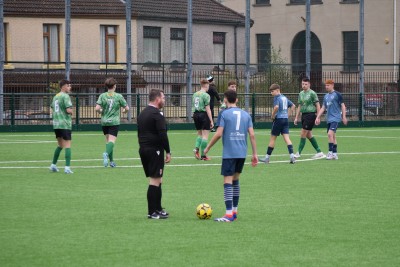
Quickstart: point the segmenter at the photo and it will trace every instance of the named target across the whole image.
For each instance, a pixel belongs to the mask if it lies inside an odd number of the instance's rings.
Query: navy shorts
[[[148,148],[139,148],[139,153],[142,164],[146,177],[157,178],[161,178],[163,175],[165,161],[164,160],[164,150],[162,149]]]
[[[275,136],[279,136],[281,134],[289,134],[289,123],[287,118],[278,118],[276,119],[275,119],[272,125],[271,134],[271,135]]]
[[[302,127],[303,129],[311,131],[315,125],[316,115],[315,113],[302,113]]]
[[[235,158],[231,159],[224,159],[222,160],[221,171],[221,175],[226,176],[232,176],[236,173],[240,173],[242,172],[245,161],[245,158]]]
[[[120,125],[114,125],[112,126],[102,126],[103,134],[106,135],[108,134],[116,137],[118,136],[119,126]]]
[[[339,123],[337,122],[330,122],[332,123],[328,123],[327,126],[327,132],[329,132],[329,130],[332,130],[335,134],[338,127],[339,127]]]
[[[62,138],[64,140],[69,141],[67,140],[72,140],[72,131],[67,129],[54,129],[54,131],[57,139],[58,138]]]
[[[197,130],[210,130],[211,128],[211,123],[208,117],[207,112],[194,112],[193,117],[196,129]]]

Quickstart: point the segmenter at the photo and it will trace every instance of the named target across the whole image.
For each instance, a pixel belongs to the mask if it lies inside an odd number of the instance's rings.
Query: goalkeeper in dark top
[[[129,110],[129,106],[124,98],[121,94],[115,92],[116,88],[117,82],[114,78],[108,78],[105,82],[105,86],[107,87],[108,91],[100,95],[97,101],[96,106],[96,111],[101,114],[101,123],[103,132],[105,136],[106,142],[106,150],[103,154],[103,163],[104,167],[110,166],[111,167],[116,167],[114,160],[114,156],[113,152],[115,144],[118,134],[120,122],[120,110],[125,113]]]

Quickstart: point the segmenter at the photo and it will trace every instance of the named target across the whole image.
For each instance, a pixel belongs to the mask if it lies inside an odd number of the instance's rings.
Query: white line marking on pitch
[[[220,163],[211,163],[189,164],[166,164],[165,167],[194,167],[215,166],[219,166],[222,164]],[[382,154],[380,155],[387,154],[400,154],[400,151],[389,151],[387,152],[358,152],[344,153],[340,153],[340,155],[368,155],[375,154],[373,155]],[[47,166],[4,166],[0,168],[1,169],[43,169]],[[105,168],[104,166],[100,166],[96,165],[97,166],[72,166],[73,169],[84,169],[101,168]],[[321,160],[326,159],[325,158],[313,159],[310,158],[306,159],[297,159],[296,162],[303,162],[308,161]],[[116,168],[142,168],[141,164],[137,165],[123,166],[119,166]],[[286,163],[290,162],[287,160],[273,160],[268,164]],[[46,160],[47,161],[18,161],[18,163],[39,162],[50,162]],[[175,157],[178,158],[185,159],[190,158],[194,157]],[[251,162],[247,162],[246,165],[252,164]],[[221,156],[217,156],[213,158],[221,158]],[[1,163],[12,163],[10,162],[0,162]],[[78,162],[84,160],[74,160]],[[259,165],[263,165],[263,163],[259,162]],[[311,153],[306,155],[312,155]],[[96,161],[100,161],[98,158]],[[135,158],[138,159],[140,158]]]

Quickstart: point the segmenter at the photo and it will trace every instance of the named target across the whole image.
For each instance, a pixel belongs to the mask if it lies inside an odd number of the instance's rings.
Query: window
[[[216,64],[225,64],[225,33],[219,32],[214,32],[213,35],[213,63]],[[218,67],[221,69],[224,69],[224,65]]]
[[[186,29],[171,28],[170,32],[171,46],[171,61],[175,63],[185,63],[186,47]]]
[[[101,59],[102,63],[116,63],[117,61],[117,32],[118,28],[117,26],[107,25],[102,25],[101,27],[100,25],[101,37]]]
[[[343,70],[347,72],[351,72],[358,71],[358,32],[356,31],[349,31],[347,32],[343,32],[343,61],[344,67],[343,65]]]
[[[149,27],[145,26],[143,30],[143,40],[144,62],[147,63],[160,63],[161,61],[161,28],[159,27]]]
[[[255,4],[258,5],[269,5],[270,4],[270,0],[255,0]]]
[[[306,0],[290,0],[290,3],[288,4],[306,4]],[[311,0],[310,3],[313,4],[321,4],[322,2],[322,0]]]
[[[177,106],[181,106],[181,96],[182,94],[181,89],[181,85],[180,85],[175,84],[171,85],[171,101],[172,105]]]
[[[7,30],[8,24],[4,23],[3,26],[4,24],[4,34],[3,38],[4,42],[4,61],[7,62],[8,60],[8,45]]]
[[[59,32],[59,28],[60,28],[58,24],[44,24],[43,27],[43,39],[44,57],[44,61],[47,62],[59,62],[60,60],[60,47]]]
[[[258,34],[256,35],[257,41],[257,55],[258,71],[264,71],[268,68],[267,67],[271,60],[271,38],[270,34]]]

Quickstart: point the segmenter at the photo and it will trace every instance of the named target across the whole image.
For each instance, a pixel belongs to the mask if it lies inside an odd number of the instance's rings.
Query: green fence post
[[[255,122],[255,112],[256,106],[255,102],[256,100],[256,96],[254,92],[253,91],[252,98],[252,120],[254,124]]]
[[[79,129],[79,125],[80,121],[79,123],[80,118],[78,117],[80,117],[79,106],[79,97],[77,93],[76,95],[76,120],[75,125],[76,123],[75,128],[78,129]]]
[[[10,106],[11,114],[10,113],[11,117],[11,123],[10,121],[11,126],[14,126],[15,124],[15,97],[14,93],[12,93]]]
[[[137,119],[140,113],[140,95],[138,92],[136,95],[136,112],[137,116],[136,114],[136,119]]]
[[[363,126],[363,118],[362,114],[363,108],[363,94],[364,93],[360,92],[359,97],[359,107],[358,111],[360,112],[358,112],[359,124],[361,126]]]

